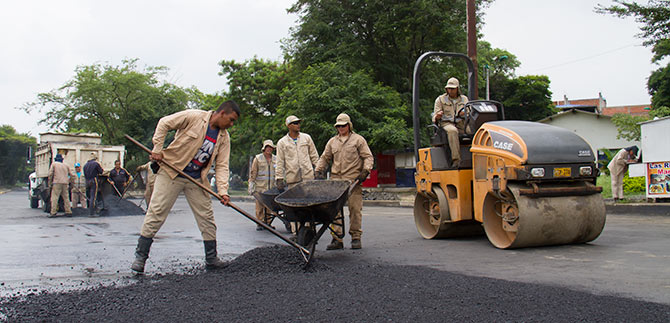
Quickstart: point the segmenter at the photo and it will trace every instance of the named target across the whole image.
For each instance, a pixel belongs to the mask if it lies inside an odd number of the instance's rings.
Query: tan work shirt
[[[68,165],[61,162],[53,162],[49,168],[48,179],[48,185],[57,184],[65,184],[74,183],[74,177],[77,177],[71,170]]]
[[[611,160],[607,167],[612,175],[618,174],[626,171],[628,167],[628,164],[632,161],[629,156],[629,152],[622,148]]]
[[[359,176],[362,170],[371,170],[373,166],[374,160],[373,156],[365,139],[361,136],[355,133],[351,132],[349,136],[343,137],[336,135],[329,140],[320,159],[317,164],[316,171],[322,172],[326,170],[327,166],[332,162],[331,173],[331,178],[338,179],[353,180]]]
[[[300,132],[296,142],[287,134],[278,141],[277,146],[277,155],[276,178],[285,180],[287,184],[297,183],[306,180],[310,180],[314,179],[314,167],[317,163],[319,158],[317,150],[310,135]]]
[[[183,170],[194,157],[202,145],[208,128],[210,118],[214,111],[207,111],[190,109],[160,118],[152,140],[154,146],[152,152],[157,153],[163,152],[163,158],[178,169]],[[206,176],[214,162],[218,193],[222,195],[228,195],[230,143],[230,138],[227,130],[221,129],[218,134],[213,153],[208,163],[201,168],[201,181],[205,186],[210,187]],[[169,130],[177,130],[174,140],[167,148],[163,149],[165,136]],[[173,180],[179,174],[168,167],[162,167]]]
[[[443,111],[443,115],[447,117],[448,119],[453,120],[456,113],[462,108],[463,108],[468,101],[468,99],[465,95],[461,95],[454,100],[450,99],[448,94],[446,93],[437,97],[434,104],[434,109],[433,122],[436,122],[436,116],[439,111]]]
[[[275,185],[275,171],[277,159],[276,155],[272,155],[270,163],[268,161],[262,153],[255,156],[253,160],[249,177],[249,182],[254,184],[254,192],[263,192],[273,188]]]

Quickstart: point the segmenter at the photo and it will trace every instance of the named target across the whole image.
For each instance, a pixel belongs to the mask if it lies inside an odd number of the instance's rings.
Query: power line
[[[628,45],[613,49],[593,55],[561,63],[533,70],[531,73],[563,66],[573,64],[582,61],[605,55],[614,52],[631,47],[638,46],[643,46],[639,44],[630,44]]]

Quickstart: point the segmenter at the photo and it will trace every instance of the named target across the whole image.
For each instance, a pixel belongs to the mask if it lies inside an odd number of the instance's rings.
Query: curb
[[[606,204],[606,213],[609,214],[646,215],[653,215],[670,216],[670,203],[628,203],[624,204]]]

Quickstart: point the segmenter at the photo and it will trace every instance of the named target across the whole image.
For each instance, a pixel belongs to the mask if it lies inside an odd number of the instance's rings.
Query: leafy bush
[[[623,188],[624,192],[629,193],[642,193],[646,192],[646,190],[645,177],[631,177],[633,178],[628,177],[628,173],[624,177],[623,184]]]

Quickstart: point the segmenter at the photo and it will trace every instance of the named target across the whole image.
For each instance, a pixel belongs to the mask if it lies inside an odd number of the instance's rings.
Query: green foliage
[[[34,169],[34,165],[27,163],[29,147],[34,151],[36,147],[36,139],[27,134],[17,133],[15,129],[9,125],[2,125],[0,128],[0,169],[3,169],[0,173],[0,186],[13,186],[19,181],[27,182],[29,173]]]
[[[121,144],[126,145],[129,157],[133,162],[126,165],[135,166],[146,162],[146,153],[131,144],[122,136],[128,134],[151,148],[151,138],[158,120],[164,116],[191,107],[198,108],[205,96],[195,89],[185,89],[161,80],[167,73],[167,67],[146,67],[140,70],[137,66],[137,59],[123,61],[121,65],[117,66],[96,64],[76,67],[74,78],[62,86],[49,92],[38,94],[35,102],[24,105],[25,111],[46,109],[46,117],[39,121],[58,131],[67,132],[92,132],[101,133],[104,144]]]
[[[538,76],[529,75],[506,80],[500,79],[502,89],[497,95],[496,99],[501,100],[505,108],[505,118],[511,120],[523,120],[536,121],[553,114],[551,97],[551,93],[549,89],[550,82],[547,76],[542,75]]]
[[[612,123],[617,127],[618,134],[617,135],[617,139],[622,139],[634,141],[639,141],[641,136],[641,128],[638,123],[648,120],[649,118],[645,116],[633,116],[629,114],[624,114],[622,113],[613,115],[612,119]]]
[[[328,139],[336,134],[333,125],[338,114],[347,113],[351,118],[355,131],[366,138],[373,152],[410,145],[412,138],[410,131],[403,120],[409,120],[409,110],[398,93],[392,89],[374,81],[371,76],[361,70],[353,71],[341,64],[331,62],[314,65],[308,68],[284,90],[279,112],[282,117],[276,120],[276,125],[290,114],[296,115],[304,120],[301,130],[311,135],[319,151],[323,149]]]
[[[650,0],[645,4],[640,4],[633,2],[618,0],[613,1],[617,4],[607,7],[600,5],[596,6],[596,12],[606,14],[611,14],[621,18],[632,17],[641,25],[639,37],[645,39],[644,45],[651,46],[654,54],[652,58],[652,62],[659,62],[665,57],[670,56],[670,0]],[[663,106],[670,106],[670,64],[665,67],[659,69],[653,72],[650,76],[647,84],[649,92],[652,96],[652,107],[657,108]]]
[[[623,189],[625,193],[644,193],[646,192],[645,181],[645,177],[632,177],[632,178],[628,176],[627,172],[623,180]]]
[[[301,70],[311,65],[333,61],[340,61],[356,70],[370,70],[374,80],[391,87],[400,93],[410,93],[413,67],[416,59],[426,51],[435,50],[464,53],[466,48],[466,7],[464,2],[441,0],[418,0],[414,1],[388,0],[299,0],[287,11],[299,15],[298,26],[292,29],[289,39],[283,41],[283,47],[286,54]],[[479,8],[487,6],[492,0],[476,1]]]

